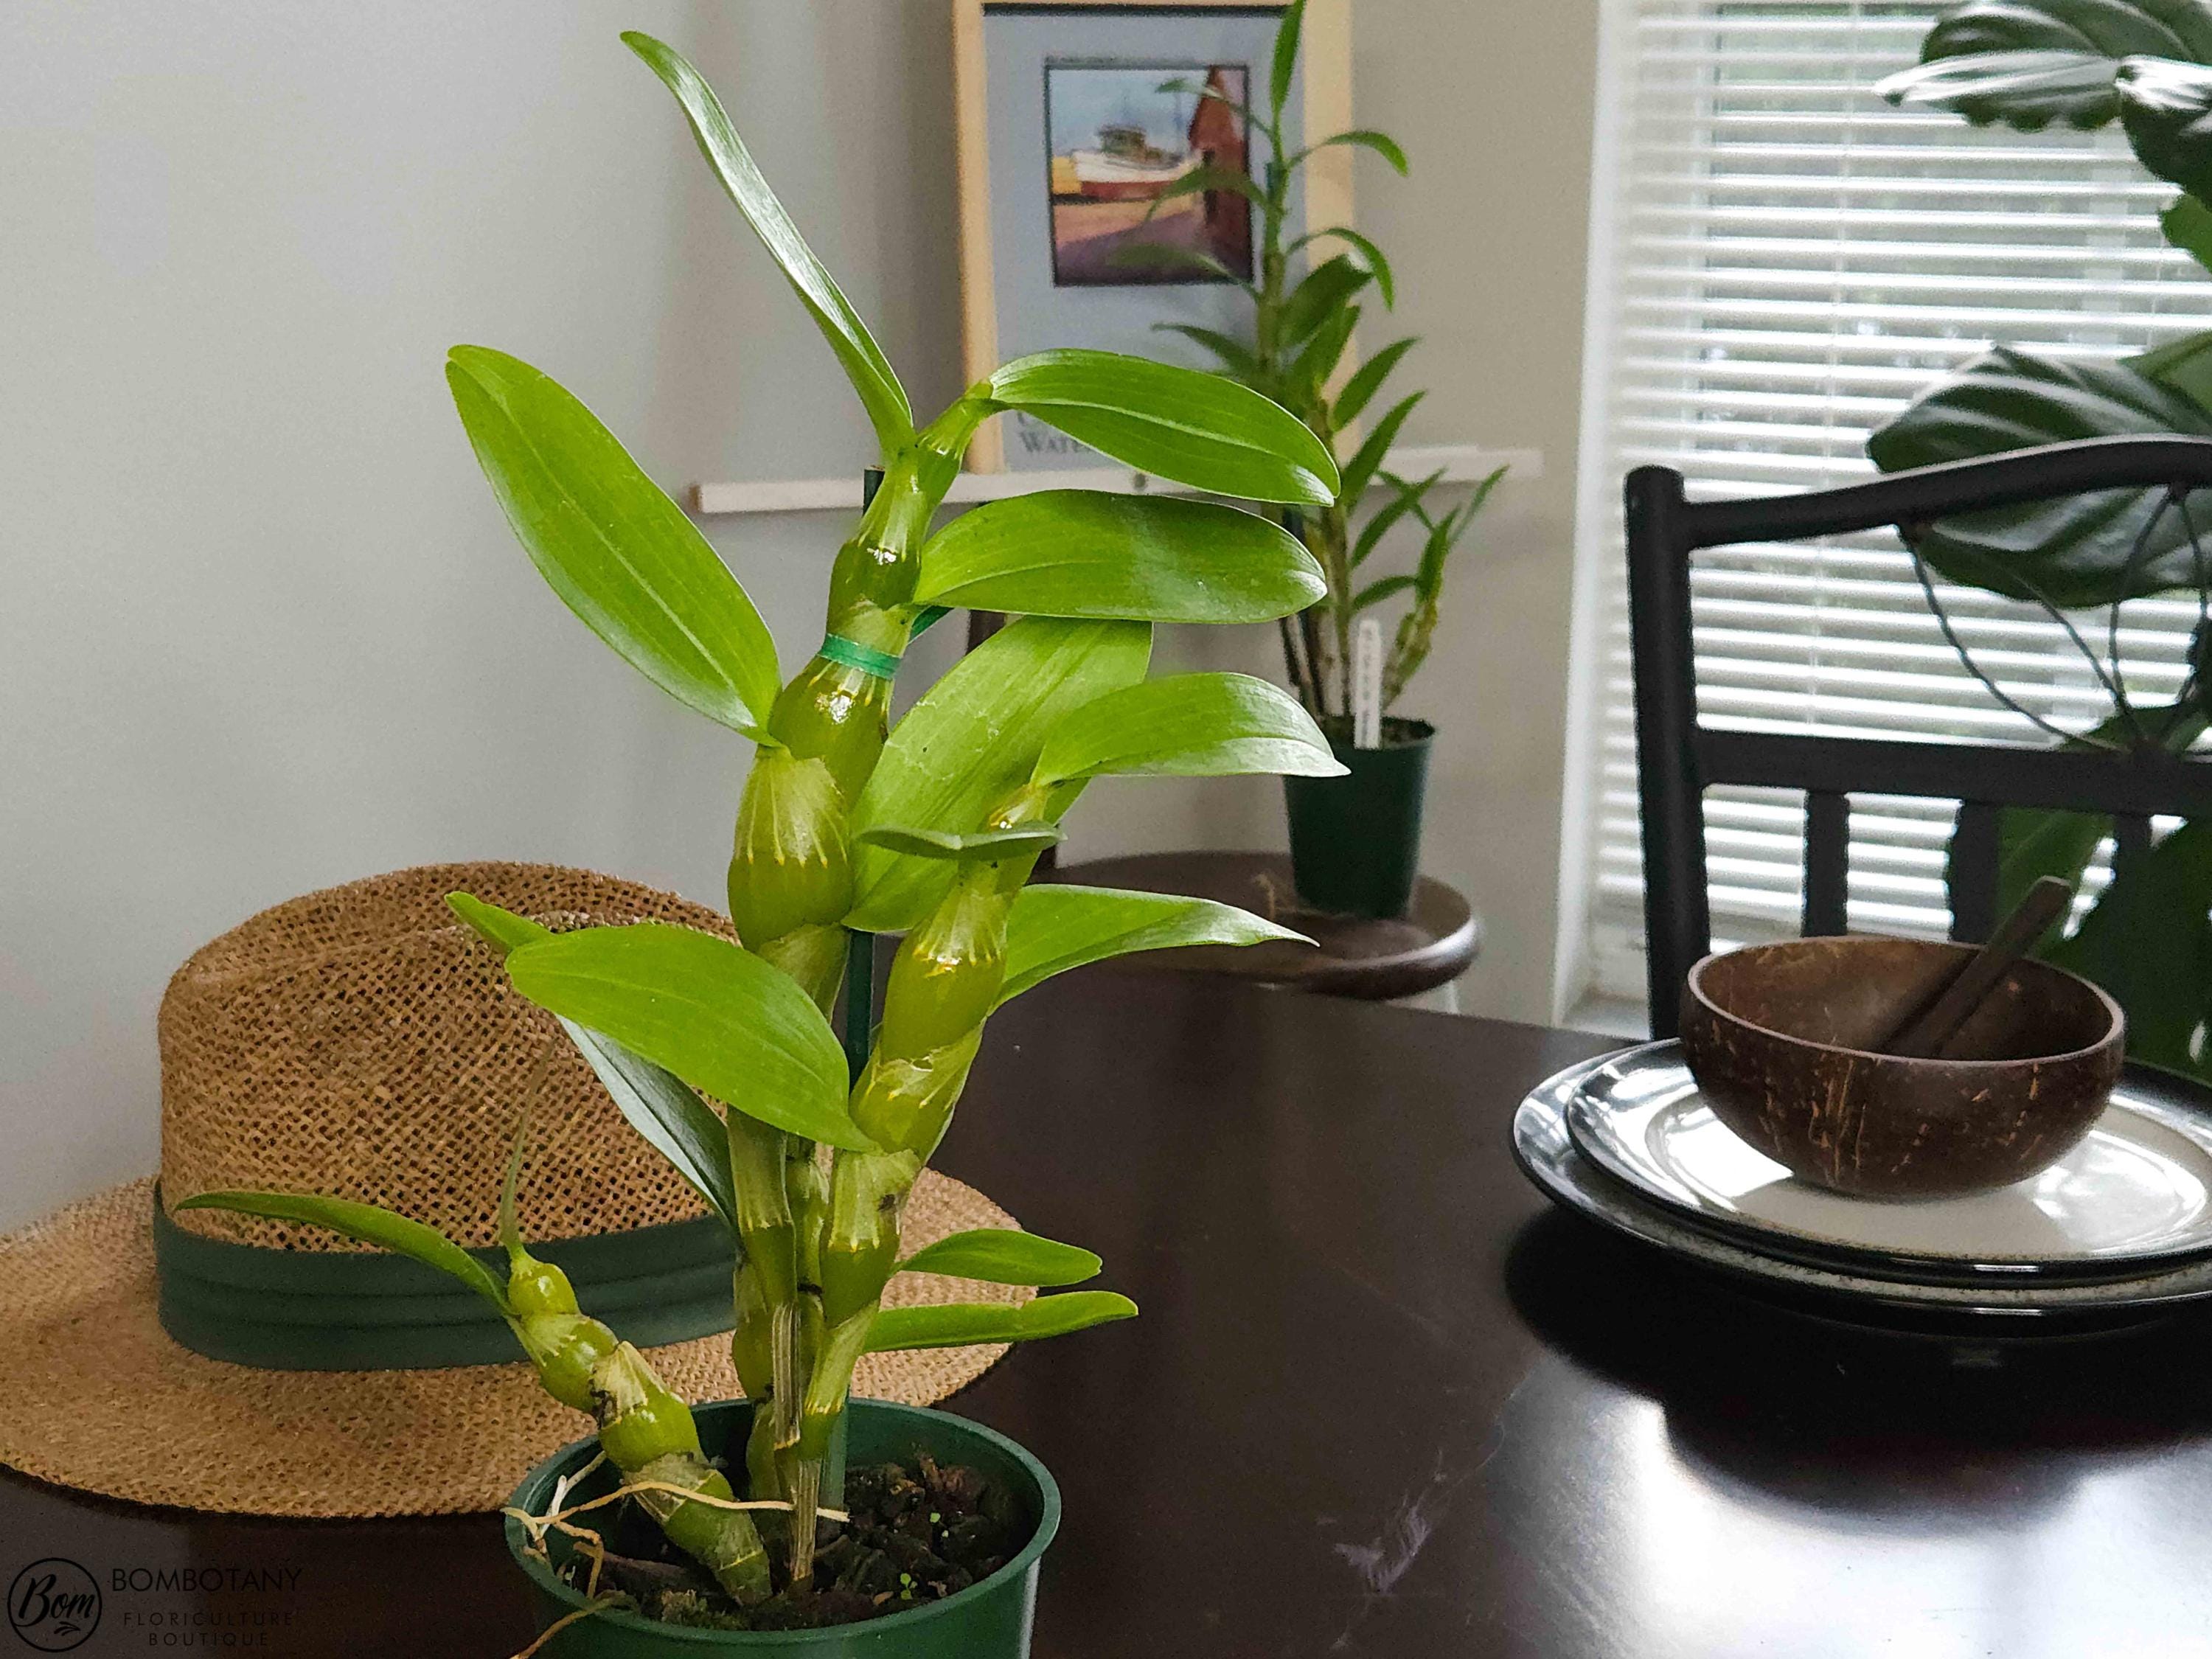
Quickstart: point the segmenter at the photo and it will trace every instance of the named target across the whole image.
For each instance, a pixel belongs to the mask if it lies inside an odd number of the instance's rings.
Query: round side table
[[[1127,966],[1211,974],[1363,1000],[1389,1000],[1418,996],[1448,986],[1469,967],[1479,951],[1482,926],[1466,899],[1447,883],[1421,876],[1404,917],[1375,920],[1307,910],[1296,899],[1288,855],[1266,853],[1188,851],[1135,854],[1059,866],[1050,879],[1088,885],[1188,895],[1238,906],[1310,936],[1318,948],[1279,940],[1247,947],[1199,946],[1144,953],[1123,959]]]

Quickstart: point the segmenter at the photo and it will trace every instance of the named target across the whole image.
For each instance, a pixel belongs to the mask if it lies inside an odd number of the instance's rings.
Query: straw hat
[[[527,1107],[532,1142],[519,1206],[525,1235],[575,1277],[584,1307],[644,1347],[669,1385],[695,1401],[738,1395],[726,1341],[732,1244],[718,1219],[627,1124],[554,1022],[511,992],[493,954],[447,910],[442,896],[460,888],[555,927],[657,919],[726,933],[724,919],[673,895],[584,871],[516,864],[459,864],[403,871],[297,898],[258,915],[198,951],[171,981],[158,1017],[163,1083],[161,1173],[76,1203],[0,1242],[0,1462],[46,1480],[142,1502],[269,1515],[350,1516],[494,1510],[532,1464],[591,1425],[543,1393],[497,1318],[439,1273],[310,1227],[201,1210],[167,1212],[160,1197],[223,1187],[319,1192],[377,1203],[442,1228],[465,1246],[494,1245],[500,1177],[518,1115]],[[1001,1347],[872,1355],[861,1361],[855,1392],[915,1404],[938,1401],[983,1372]],[[964,1185],[928,1171],[913,1191],[905,1232],[915,1245],[964,1228],[1013,1225],[1006,1213]],[[1017,1298],[1030,1292],[928,1276],[901,1276],[887,1303]]]

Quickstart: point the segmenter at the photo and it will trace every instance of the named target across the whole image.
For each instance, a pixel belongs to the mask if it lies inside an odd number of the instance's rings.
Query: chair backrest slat
[[[1849,797],[1840,793],[1818,791],[1808,793],[1806,802],[1805,851],[1802,931],[1807,938],[1843,934],[1847,927],[1849,822]]]
[[[1954,940],[1978,944],[1986,941],[1996,926],[1999,879],[2001,808],[1988,802],[1967,801],[1960,803],[1951,844],[1948,869],[1952,915],[1950,936]]]
[[[2116,872],[2148,851],[2151,843],[2151,825],[2148,816],[2139,813],[2120,813],[2114,817],[2113,832],[2116,845],[2113,866]]]
[[[2164,489],[2177,495],[2212,486],[2212,440],[2163,438],[2093,440],[1916,470],[1832,490],[1749,500],[1688,502],[1680,472],[1663,467],[1637,468],[1625,482],[1650,1012],[1655,1034],[1674,1033],[1682,976],[1711,945],[1702,793],[1715,784],[1761,786],[1804,791],[1808,796],[1804,926],[1807,933],[1844,931],[1848,893],[1849,795],[1856,793],[1961,801],[1953,850],[1953,937],[1985,939],[1996,917],[2000,807],[2009,805],[2113,814],[2121,866],[2149,848],[2152,815],[2212,816],[2212,763],[2159,753],[1823,737],[1789,732],[1705,729],[1697,720],[1689,559],[1698,548],[1923,524],[1960,513],[2113,489]]]
[[[1967,797],[2013,805],[2085,811],[2157,814],[2212,812],[2212,766],[2167,756],[1943,742],[1852,738],[1697,728],[1684,738],[1703,787],[1728,784],[1956,799]]]

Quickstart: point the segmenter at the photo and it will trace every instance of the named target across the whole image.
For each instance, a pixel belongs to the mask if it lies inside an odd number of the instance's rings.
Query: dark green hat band
[[[161,1324],[179,1344],[211,1358],[267,1370],[369,1370],[441,1368],[520,1361],[521,1351],[507,1323],[482,1297],[451,1278],[410,1259],[383,1253],[290,1251],[213,1238],[180,1229],[167,1214],[156,1188],[152,1218]],[[709,1218],[531,1245],[533,1255],[560,1267],[574,1284],[581,1309],[639,1347],[659,1346],[730,1329],[734,1241],[719,1218]],[[507,1259],[496,1248],[471,1250],[504,1283]]]

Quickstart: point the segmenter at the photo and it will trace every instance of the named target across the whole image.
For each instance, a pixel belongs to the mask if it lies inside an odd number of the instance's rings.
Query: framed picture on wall
[[[959,222],[966,377],[973,382],[1007,359],[1050,347],[1081,345],[1212,367],[1194,345],[1155,325],[1182,322],[1249,337],[1251,303],[1237,283],[1255,279],[1258,230],[1254,207],[1233,189],[1170,193],[1170,186],[1203,167],[1265,181],[1267,142],[1233,107],[1264,97],[1282,3],[1109,3],[1103,0],[954,0]],[[1285,112],[1285,142],[1309,142],[1350,126],[1348,0],[1308,0],[1301,62]],[[1038,422],[1008,413],[970,445],[969,464],[978,471],[1053,470],[1084,465],[1094,452]],[[1350,150],[1339,148],[1319,155],[1301,173],[1304,200],[1292,200],[1291,235],[1304,225],[1351,222]]]

